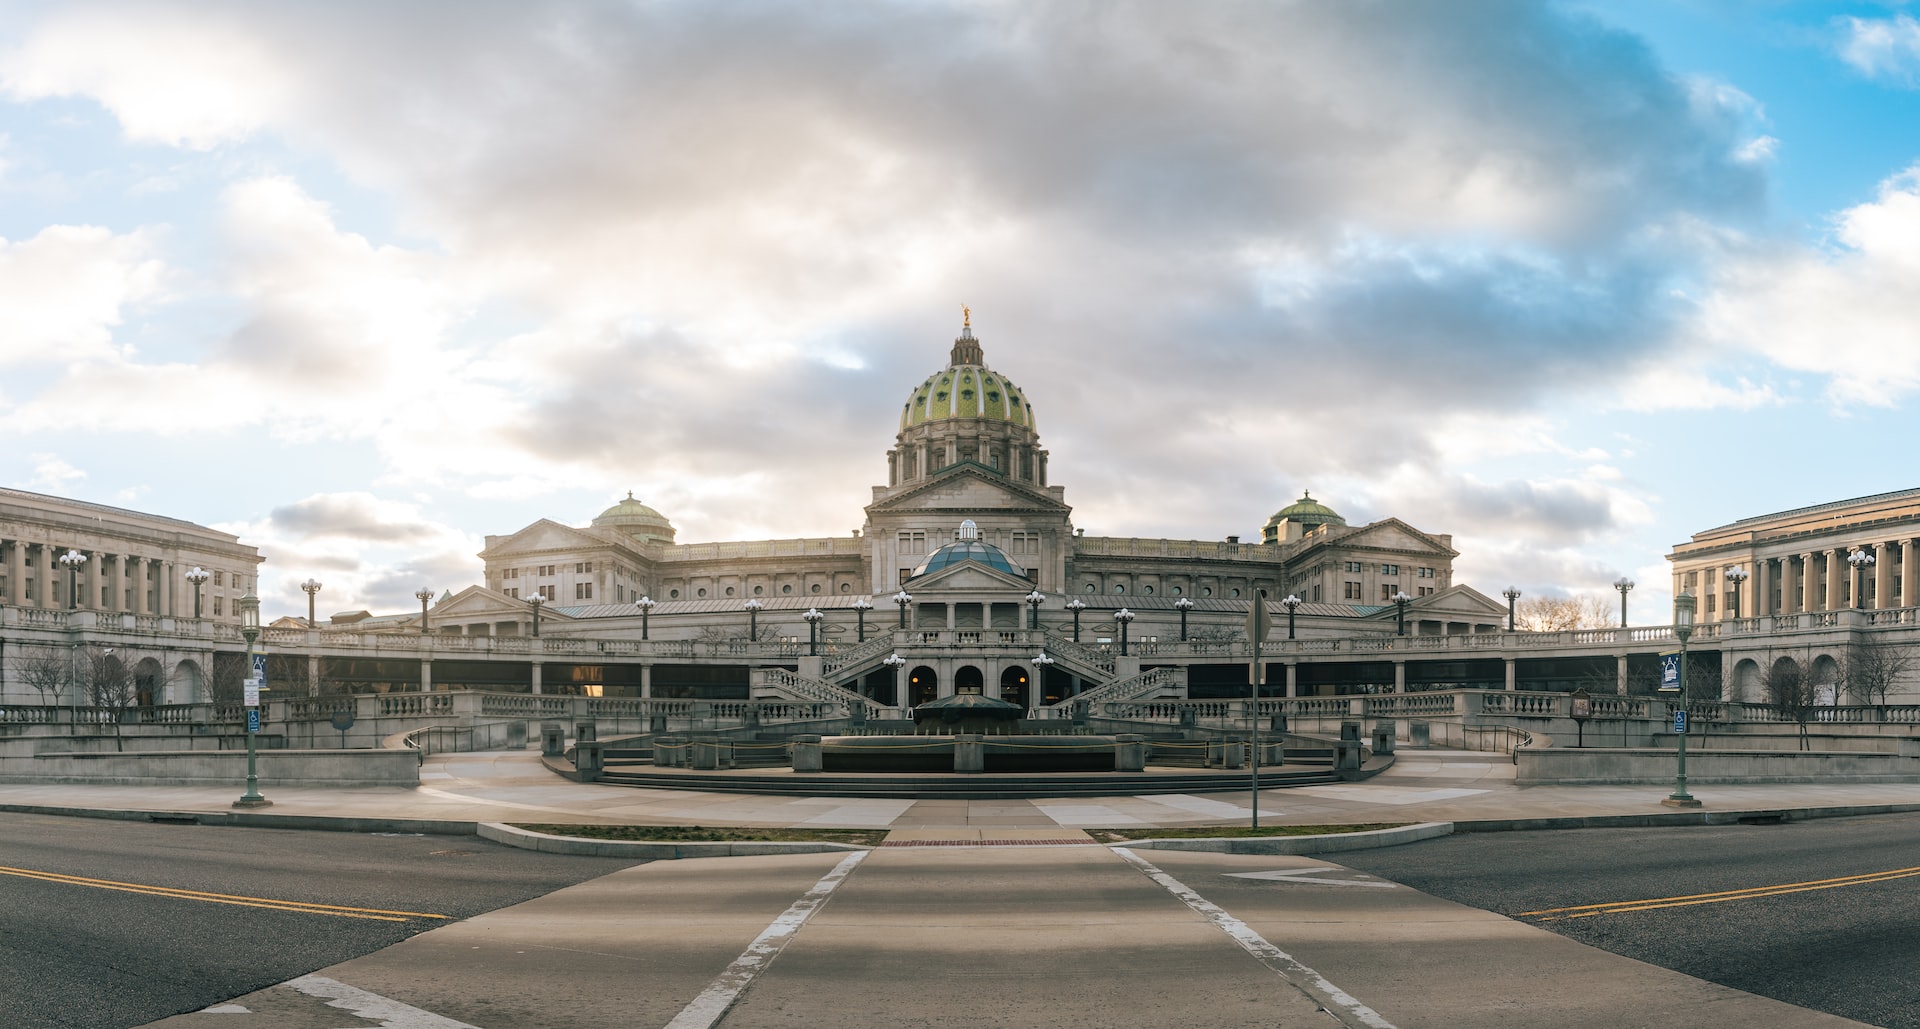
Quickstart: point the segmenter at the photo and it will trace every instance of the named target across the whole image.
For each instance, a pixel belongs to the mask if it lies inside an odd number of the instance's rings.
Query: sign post
[[[1252,697],[1249,707],[1250,733],[1250,786],[1251,828],[1258,829],[1260,768],[1259,720],[1263,666],[1261,655],[1262,644],[1271,628],[1271,619],[1265,605],[1265,590],[1256,590],[1250,602],[1246,623],[1246,631],[1251,644],[1250,680]]]
[[[1575,690],[1570,696],[1570,717],[1576,721],[1577,731],[1577,747],[1584,747],[1584,722],[1591,717],[1592,703],[1590,695],[1583,687]]]

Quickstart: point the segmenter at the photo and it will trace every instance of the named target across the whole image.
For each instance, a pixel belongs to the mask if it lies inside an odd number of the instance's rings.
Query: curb
[[[1305,836],[1239,837],[1151,839],[1108,844],[1108,848],[1148,849],[1258,855],[1304,855],[1347,852],[1382,848],[1451,835],[1455,830],[1455,822],[1429,822],[1389,829]]]
[[[1466,820],[1453,823],[1455,832],[1496,832],[1567,829],[1727,825],[1749,822],[1787,822],[1819,818],[1844,817],[1920,812],[1920,803],[1791,808],[1681,811],[1638,814]]]
[[[476,822],[452,820],[282,814],[253,810],[215,811],[124,810],[6,803],[0,805],[0,812],[157,823],[371,833],[385,832],[442,835],[474,835]]]
[[[599,840],[541,834],[493,821],[476,824],[475,834],[484,839],[518,848],[558,854],[652,860],[845,852],[871,850],[868,846],[822,842],[663,842]]]

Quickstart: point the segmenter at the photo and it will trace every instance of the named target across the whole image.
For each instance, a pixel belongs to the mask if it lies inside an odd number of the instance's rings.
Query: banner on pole
[[[1662,671],[1659,690],[1665,692],[1676,692],[1680,690],[1680,665],[1681,655],[1677,652],[1661,653]]]

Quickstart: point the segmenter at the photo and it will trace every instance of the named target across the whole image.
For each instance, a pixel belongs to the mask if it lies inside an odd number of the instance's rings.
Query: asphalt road
[[[1889,815],[1758,826],[1467,834],[1397,848],[1339,856],[1340,862],[1440,897],[1517,918],[1593,946],[1738,989],[1881,1026],[1920,1029],[1920,930],[1920,815]],[[1554,911],[1565,908],[1632,901],[1634,910]]]
[[[211,1004],[386,947],[421,932],[630,866],[632,861],[537,854],[466,837],[325,833],[137,823],[0,814],[0,1025],[15,1029],[131,1027]],[[223,894],[221,899],[160,891]]]

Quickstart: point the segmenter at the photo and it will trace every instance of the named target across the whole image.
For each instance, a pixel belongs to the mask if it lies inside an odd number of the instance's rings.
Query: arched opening
[[[938,698],[938,675],[931,667],[922,665],[914,668],[908,678],[907,690],[910,704],[916,705],[933,701]]]
[[[144,710],[150,709],[157,703],[163,702],[160,695],[164,685],[164,677],[162,667],[156,659],[149,657],[138,662],[133,669],[134,704]]]
[[[970,665],[964,665],[956,671],[954,690],[955,694],[967,694],[978,695],[984,692],[984,674],[978,667]]]
[[[1738,702],[1752,702],[1758,699],[1758,685],[1760,673],[1758,663],[1750,659],[1742,659],[1735,664],[1728,688],[1730,700]]]
[[[1024,708],[1029,707],[1029,678],[1025,669],[1016,665],[1004,669],[1000,677],[999,690],[1000,699]]]
[[[1816,705],[1836,705],[1842,703],[1843,699],[1839,694],[1840,669],[1837,662],[1831,656],[1823,654],[1814,659],[1811,666],[1811,673]]]
[[[183,659],[176,665],[163,690],[163,703],[180,704],[204,703],[210,701],[211,697],[207,690],[205,674],[197,662],[191,659]]]

